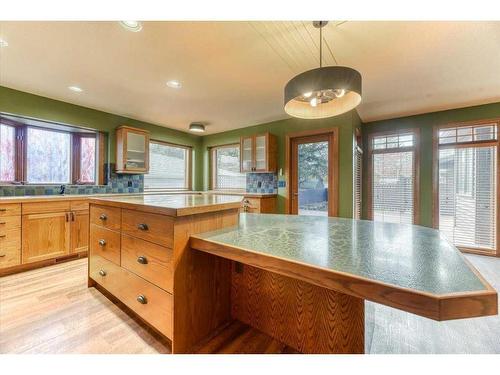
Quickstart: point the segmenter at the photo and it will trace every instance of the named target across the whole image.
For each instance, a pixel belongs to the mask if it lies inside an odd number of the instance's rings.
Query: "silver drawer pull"
[[[101,269],[99,272],[100,275],[102,276],[106,276],[106,274],[107,274],[105,270]]]
[[[137,259],[137,262],[141,264],[148,264],[148,262],[147,258],[143,256],[139,256]]]
[[[106,245],[106,241],[104,239],[100,239],[98,242],[100,246],[104,246]]]
[[[146,297],[144,295],[140,295],[137,297],[137,301],[142,304],[147,304],[147,302],[148,302]]]
[[[104,221],[107,220],[107,215],[105,214],[101,214],[99,217],[99,219]]]
[[[137,224],[139,225],[137,226],[139,230],[141,230],[145,231],[149,229],[147,224],[143,223],[139,223],[141,224]]]

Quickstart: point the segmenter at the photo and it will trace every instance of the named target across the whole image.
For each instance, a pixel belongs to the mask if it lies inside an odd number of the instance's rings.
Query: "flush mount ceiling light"
[[[334,66],[322,67],[322,28],[329,22],[325,21],[314,21],[313,26],[320,29],[320,67],[301,73],[290,80],[285,87],[284,92],[284,108],[286,113],[294,117],[305,119],[315,119],[331,117],[347,112],[355,108],[361,101],[361,91],[362,81],[361,74],[354,69],[348,67],[338,66]]]
[[[81,93],[79,92],[83,92],[83,89],[77,86],[69,86],[68,89],[74,92]]]
[[[166,83],[168,87],[172,88],[176,88],[177,89],[182,87],[180,86],[182,86],[180,82],[176,80],[168,80],[170,81],[166,81],[168,82]]]
[[[133,32],[138,32],[142,30],[142,23],[139,21],[120,21],[120,24],[126,29]]]
[[[200,132],[205,132],[205,125],[202,123],[196,122],[194,122],[189,125],[189,130],[193,132],[197,132],[202,133]]]
[[[3,39],[0,38],[0,47],[7,47],[9,45],[8,42]]]

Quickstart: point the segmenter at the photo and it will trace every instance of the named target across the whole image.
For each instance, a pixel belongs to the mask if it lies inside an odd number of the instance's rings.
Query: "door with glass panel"
[[[435,197],[437,201],[435,205],[435,224],[451,242],[462,250],[481,253],[496,254],[498,250],[497,242],[498,208],[498,175],[497,171],[498,155],[498,123],[482,123],[467,125],[440,127],[437,131],[437,159],[435,167],[437,169],[435,185],[437,192]]]
[[[291,143],[291,187],[290,191],[291,199],[291,213],[301,215],[326,216],[334,216],[332,199],[333,189],[332,156],[333,136],[329,134],[316,135],[292,138]]]

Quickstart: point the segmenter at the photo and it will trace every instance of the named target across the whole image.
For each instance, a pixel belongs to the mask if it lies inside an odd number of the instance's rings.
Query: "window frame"
[[[192,162],[193,158],[192,156],[193,152],[193,148],[190,146],[178,144],[173,143],[155,139],[150,139],[149,144],[154,143],[166,146],[185,149],[187,151],[186,164],[186,186],[183,188],[145,188],[144,186],[144,190],[149,192],[154,191],[187,191],[192,189]],[[150,162],[149,163],[149,168],[151,168],[151,158],[149,158]],[[148,148],[151,150],[151,147]]]
[[[439,229],[439,149],[453,148],[486,147],[497,146],[496,159],[497,170],[496,173],[497,216],[496,225],[496,251],[491,251],[491,249],[470,248],[465,246],[456,246],[461,252],[500,257],[500,218],[498,218],[500,210],[500,167],[498,163],[500,162],[500,118],[477,120],[442,124],[433,126],[433,140],[432,179],[433,194],[432,215],[432,224],[435,229]],[[465,142],[447,143],[439,144],[439,131],[449,128],[471,127],[488,125],[496,123],[496,140],[474,140]]]
[[[406,129],[401,129],[389,131],[373,132],[368,135],[367,155],[368,159],[367,178],[368,183],[367,206],[367,220],[373,220],[373,183],[374,159],[373,154],[391,153],[413,151],[413,173],[414,177],[413,188],[413,225],[420,225],[420,139],[420,129],[416,128],[404,128]],[[414,138],[413,146],[402,147],[381,149],[373,149],[373,138],[384,136],[397,136],[408,133],[412,133]]]
[[[14,185],[37,186],[80,185],[88,185],[93,186],[98,184],[102,179],[102,172],[99,168],[100,163],[104,162],[103,157],[100,153],[100,144],[103,138],[98,131],[92,132],[85,132],[57,129],[47,126],[42,126],[17,122],[6,118],[0,117],[0,123],[15,128],[15,181],[0,181],[0,185]],[[47,131],[64,133],[70,135],[70,181],[66,183],[31,183],[27,181],[27,173],[28,169],[27,160],[27,147],[28,149],[27,138],[28,128],[34,128]],[[86,137],[89,138],[95,138],[95,176],[93,182],[79,182],[79,175],[81,156],[79,152],[80,148],[79,140]]]
[[[246,187],[242,188],[233,188],[229,189],[225,188],[218,188],[216,183],[217,179],[216,156],[216,152],[218,149],[235,147],[240,150],[239,163],[240,169],[240,173],[245,174],[241,172],[241,146],[240,142],[236,143],[232,143],[214,146],[210,147],[209,151],[210,157],[209,167],[210,179],[210,189],[213,190],[223,191],[226,190],[246,192]]]

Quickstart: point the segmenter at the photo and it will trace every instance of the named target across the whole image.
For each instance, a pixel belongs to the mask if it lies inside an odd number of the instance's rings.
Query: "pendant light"
[[[318,119],[336,116],[354,109],[361,101],[361,94],[362,78],[360,73],[356,70],[348,67],[338,66],[322,67],[322,28],[329,22],[325,21],[313,21],[314,27],[319,28],[320,34],[320,67],[301,73],[290,80],[285,87],[284,92],[284,106],[285,112],[291,116],[304,119]]]

